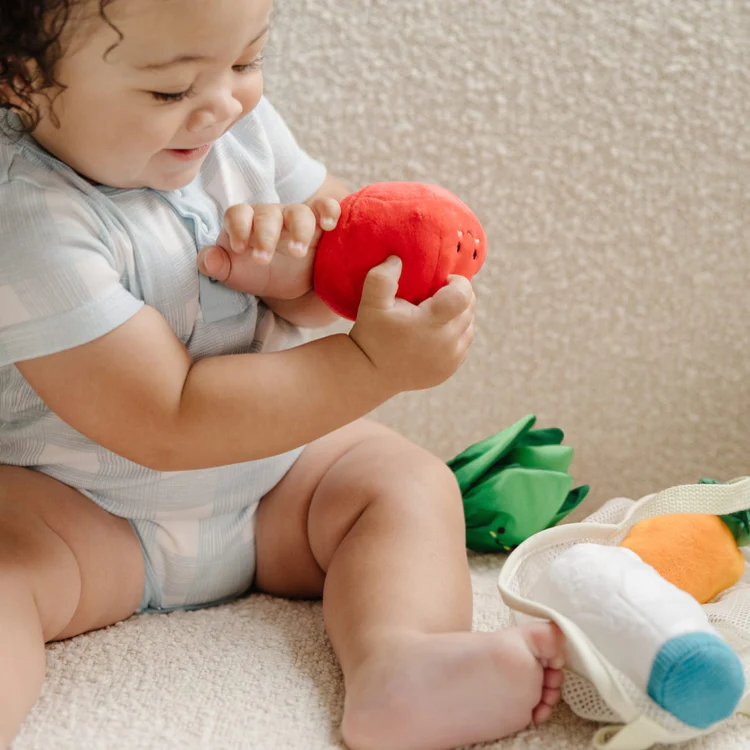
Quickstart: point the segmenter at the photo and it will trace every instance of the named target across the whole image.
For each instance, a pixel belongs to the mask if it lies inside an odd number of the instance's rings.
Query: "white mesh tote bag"
[[[579,717],[608,725],[596,731],[591,744],[600,750],[644,750],[658,743],[677,744],[715,730],[724,720],[713,721],[712,714],[723,701],[730,711],[750,713],[750,626],[750,565],[740,582],[703,606],[690,596],[669,584],[632,552],[618,545],[638,521],[660,515],[694,513],[720,516],[750,509],[750,478],[741,478],[725,484],[699,484],[674,487],[637,501],[612,500],[584,522],[555,527],[534,535],[512,552],[498,578],[501,595],[518,624],[533,619],[554,620],[566,635],[568,660],[562,698]],[[680,670],[674,669],[675,653],[665,648],[657,652],[649,645],[661,625],[676,632],[675,644],[698,646],[699,657],[680,658]],[[659,661],[665,654],[669,659],[659,676],[669,678],[680,699],[691,693],[687,711],[666,710],[676,693],[661,696],[651,690]],[[624,617],[618,592],[624,591],[643,605],[646,616],[643,623]],[[602,636],[617,645],[604,650]],[[708,692],[702,697],[698,685]],[[644,664],[653,672],[644,674]],[[619,572],[613,579],[610,568]]]

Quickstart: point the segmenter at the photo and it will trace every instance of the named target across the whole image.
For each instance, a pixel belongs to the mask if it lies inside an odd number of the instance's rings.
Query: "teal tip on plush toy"
[[[462,493],[466,525],[466,547],[477,552],[508,552],[534,534],[555,525],[580,505],[589,492],[589,486],[572,488],[573,480],[568,472],[573,456],[573,448],[561,445],[565,434],[557,428],[532,430],[537,418],[530,414],[507,429],[468,448],[448,463],[456,477]]]

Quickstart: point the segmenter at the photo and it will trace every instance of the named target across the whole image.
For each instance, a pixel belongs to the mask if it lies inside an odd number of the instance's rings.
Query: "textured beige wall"
[[[739,0],[345,0],[280,0],[267,89],[306,147],[356,187],[375,180],[400,179],[438,182],[458,193],[484,221],[492,253],[478,281],[480,333],[469,362],[453,381],[432,392],[402,396],[379,411],[378,416],[445,457],[531,411],[545,424],[561,425],[577,451],[576,478],[594,484],[593,503],[618,493],[637,496],[671,483],[750,473],[750,142],[750,2]]]

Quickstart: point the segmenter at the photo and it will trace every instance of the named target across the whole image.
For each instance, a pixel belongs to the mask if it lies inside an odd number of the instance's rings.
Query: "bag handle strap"
[[[647,750],[656,744],[673,744],[691,739],[696,735],[686,737],[679,737],[672,732],[664,728],[654,721],[645,716],[641,716],[628,724],[605,726],[597,731],[592,740],[592,746],[598,750]]]
[[[744,696],[736,710],[736,712],[750,717],[750,691],[744,695]]]
[[[703,514],[726,515],[750,508],[750,477],[740,477],[724,484],[691,484],[674,486],[642,499],[633,507],[619,526],[623,528],[631,526],[638,521],[646,518],[675,512]]]
[[[621,523],[617,525],[590,523],[567,524],[550,528],[532,536],[513,551],[501,569],[498,584],[502,597],[510,608],[538,618],[549,619],[550,610],[515,594],[509,584],[527,557],[545,548],[559,544],[578,541],[584,536],[589,539],[598,538],[611,538],[617,531],[645,518],[672,512],[689,513],[712,513],[716,515],[724,515],[750,508],[750,477],[743,477],[724,484],[684,485],[672,487],[645,498],[636,504]],[[669,511],[669,508],[679,508],[679,511]],[[706,505],[711,505],[713,509],[707,510]]]

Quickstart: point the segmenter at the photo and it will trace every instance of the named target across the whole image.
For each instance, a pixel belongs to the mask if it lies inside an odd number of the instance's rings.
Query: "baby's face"
[[[60,127],[46,114],[33,135],[45,148],[86,177],[101,184],[127,188],[148,187],[160,190],[175,190],[191,182],[214,142],[256,106],[262,94],[261,54],[266,43],[272,0],[114,0],[104,11],[115,28],[96,18],[74,29],[71,44],[59,67],[56,79],[67,87],[52,106]],[[87,15],[98,14],[99,0],[90,0]]]

